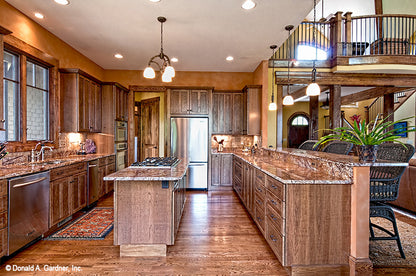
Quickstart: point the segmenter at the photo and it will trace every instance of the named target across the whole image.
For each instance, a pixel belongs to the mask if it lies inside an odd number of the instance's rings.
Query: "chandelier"
[[[160,52],[159,54],[154,56],[149,60],[148,65],[145,69],[143,73],[144,78],[154,79],[155,77],[155,72],[151,65],[155,65],[159,70],[162,74],[162,81],[165,82],[171,82],[173,77],[175,76],[175,71],[173,67],[171,65],[170,60],[168,56],[164,54],[163,49],[163,23],[166,22],[166,18],[161,16],[156,19],[161,23],[161,47]],[[159,62],[157,58],[161,60]]]
[[[287,78],[287,94],[283,99],[283,105],[292,105],[294,104],[294,100],[292,96],[290,94],[290,66],[292,62],[291,57],[291,53],[290,48],[291,50],[291,45],[289,45],[290,39],[290,31],[295,27],[292,25],[288,25],[284,27],[286,28],[284,29],[288,31],[287,47],[288,59],[287,73],[288,71]]]
[[[275,50],[277,47],[277,45],[272,45],[271,44],[270,49],[272,49],[272,58],[271,56],[272,64],[272,90],[271,101],[269,105],[269,109],[270,111],[274,111],[277,110],[277,105],[274,101],[274,95],[275,77],[275,69],[274,64],[275,54]]]
[[[317,52],[316,33],[316,0],[314,0],[314,7],[313,36],[313,42],[315,49],[315,58],[313,61],[312,80],[312,81],[308,86],[306,91],[306,95],[309,96],[319,96],[321,91],[319,86],[316,82],[316,66]]]

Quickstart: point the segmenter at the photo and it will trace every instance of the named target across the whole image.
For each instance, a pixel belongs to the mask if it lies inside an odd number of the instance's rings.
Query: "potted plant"
[[[339,127],[332,129],[328,129],[326,130],[333,132],[320,138],[316,145],[326,143],[332,141],[345,141],[355,144],[360,161],[371,162],[375,162],[378,148],[378,145],[387,142],[396,142],[405,146],[399,139],[401,134],[412,132],[416,130],[414,126],[404,127],[402,126],[394,128],[395,124],[406,121],[412,117],[405,118],[392,122],[387,119],[393,114],[391,114],[380,120],[378,114],[376,119],[368,124],[357,115],[352,116],[353,124],[345,127]]]

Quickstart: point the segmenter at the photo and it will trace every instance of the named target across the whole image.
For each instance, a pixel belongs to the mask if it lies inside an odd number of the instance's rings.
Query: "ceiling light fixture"
[[[54,2],[58,3],[56,4],[65,5],[69,5],[69,1],[67,0],[54,0]]]
[[[290,38],[290,31],[295,27],[292,25],[288,25],[284,27],[286,28],[284,29],[288,31],[287,47],[288,59],[288,66],[287,85],[287,94],[283,99],[283,105],[292,105],[294,104],[294,100],[292,96],[290,94],[290,66],[292,61],[291,60],[291,47],[289,46]]]
[[[166,22],[166,18],[161,16],[156,19],[161,23],[161,46],[160,53],[151,58],[148,64],[143,73],[144,78],[148,78],[152,79],[155,78],[155,72],[153,68],[150,66],[153,64],[157,66],[160,72],[162,72],[162,82],[171,82],[173,77],[175,76],[175,71],[173,67],[171,65],[169,57],[163,53],[163,23]],[[161,60],[161,64],[160,64],[154,59],[158,58]]]
[[[162,0],[148,0],[155,3],[157,2],[160,2]]]
[[[241,7],[246,10],[248,10],[253,9],[256,5],[256,3],[251,0],[248,0],[244,1],[244,2]]]
[[[274,83],[275,78],[274,63],[275,54],[275,50],[277,47],[277,45],[272,45],[271,44],[270,49],[272,49],[272,58],[271,56],[272,64],[272,90],[271,101],[269,105],[269,109],[270,111],[274,111],[277,110],[277,106],[275,102],[274,101],[274,89],[275,81]]]
[[[178,58],[174,57],[172,57],[171,60],[171,62],[176,62],[174,63],[178,62]]]
[[[114,56],[115,58],[122,59],[123,57],[124,56],[118,53],[117,52]]]
[[[231,56],[229,56],[225,58],[227,59],[225,60],[229,61],[233,61],[235,59]]]
[[[309,84],[306,91],[306,95],[311,96],[316,96],[320,95],[320,88],[318,84],[316,82],[316,64],[317,54],[316,35],[316,0],[314,0],[314,15],[313,34],[313,43],[315,47],[315,57],[313,61],[312,79],[312,83]]]
[[[43,19],[44,17],[44,15],[38,12],[35,12],[34,16],[35,14],[35,18],[36,17],[40,19]]]

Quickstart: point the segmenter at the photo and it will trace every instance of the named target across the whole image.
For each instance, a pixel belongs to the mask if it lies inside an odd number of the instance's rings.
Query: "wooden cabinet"
[[[213,122],[212,127],[212,134],[228,134],[241,135],[246,134],[247,130],[247,121],[245,116],[247,107],[245,94],[241,92],[215,92],[214,90],[212,98],[212,118]]]
[[[210,94],[211,90],[193,89],[172,89],[169,91],[170,111],[170,115],[208,115],[210,107]]]
[[[83,162],[50,170],[50,227],[51,227],[70,216],[81,209],[86,206],[87,186],[87,164]]]
[[[240,159],[234,156],[233,157],[233,172],[232,170],[233,178],[233,189],[236,191],[240,198],[241,200],[243,197],[243,193],[244,191],[242,187],[243,171],[242,165],[243,163]]]
[[[233,181],[232,174],[233,169],[232,168],[232,154],[211,154],[211,189],[231,189]]]
[[[186,185],[187,177],[186,175],[181,179],[179,180],[174,182],[174,188],[172,194],[172,199],[174,203],[172,214],[173,225],[172,234],[173,232],[173,237],[172,241],[173,243],[175,239],[179,228],[180,222],[183,212],[185,203],[186,191]]]
[[[60,96],[61,115],[61,131],[66,132],[101,132],[102,124],[102,104],[101,85],[99,81],[78,69],[60,69],[61,97]]]
[[[243,113],[244,119],[243,121],[244,125],[244,134],[251,135],[260,135],[261,125],[261,101],[262,85],[250,85],[243,88],[245,100],[244,101],[245,106],[243,110],[244,114]]]
[[[115,116],[116,120],[125,121],[129,120],[128,119],[128,90],[120,85],[116,84],[115,85],[115,90],[116,100],[115,98],[116,111]]]
[[[104,111],[102,115],[102,132],[108,134],[114,135],[115,127],[115,120],[124,121],[128,121],[128,100],[129,90],[123,86],[117,83],[111,82],[104,82],[102,85],[102,107]]]
[[[0,257],[1,257],[7,254],[8,246],[8,197],[7,180],[0,180]]]
[[[98,170],[99,180],[99,197],[101,197],[106,194],[114,190],[114,181],[104,181],[103,179],[105,176],[115,172],[115,156],[107,156],[109,157],[104,157],[99,159],[99,166]]]
[[[254,186],[253,188],[254,167],[247,163],[243,163],[243,179],[242,184],[244,191],[244,195],[243,200],[247,209],[252,216],[253,216],[254,212],[253,204],[254,200]]]

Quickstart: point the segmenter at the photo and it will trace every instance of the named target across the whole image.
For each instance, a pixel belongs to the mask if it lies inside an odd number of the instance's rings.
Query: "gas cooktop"
[[[178,158],[174,157],[147,157],[143,161],[134,163],[129,167],[140,168],[171,168],[176,166],[180,161]]]

